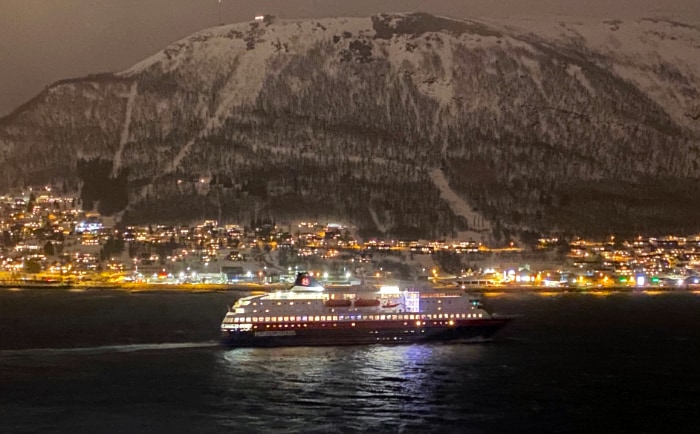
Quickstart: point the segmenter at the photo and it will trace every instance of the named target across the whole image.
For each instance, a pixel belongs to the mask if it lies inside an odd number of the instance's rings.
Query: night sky
[[[0,0],[0,116],[6,114],[39,92],[45,86],[57,80],[99,72],[123,70],[167,45],[198,30],[216,25],[221,21],[228,23],[251,20],[254,15],[269,13],[282,18],[313,18],[339,16],[367,16],[381,12],[423,11],[460,18],[499,17],[505,16],[623,18],[646,16],[664,16],[692,23],[700,23],[700,2],[696,0],[476,0],[276,0],[245,1],[241,0],[219,0]]]

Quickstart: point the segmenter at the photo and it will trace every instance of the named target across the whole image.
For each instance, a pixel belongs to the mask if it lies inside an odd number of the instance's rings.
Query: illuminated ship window
[[[314,319],[314,321],[320,321],[320,317],[319,316],[315,316]]]
[[[302,316],[302,321],[308,321],[308,317],[306,316]]]
[[[442,300],[438,300],[437,303],[442,303]]]
[[[283,317],[283,321],[287,322],[288,320],[289,322],[289,318],[290,317],[287,316]]]
[[[386,315],[381,315],[380,318],[380,320],[384,320],[386,319]]]
[[[321,321],[326,321],[326,316],[321,316]]]
[[[277,305],[281,305],[283,303],[281,302],[277,302]]]
[[[289,305],[294,305],[294,303],[295,302],[291,301],[290,300]]]
[[[480,319],[482,316],[481,312],[478,316],[479,316]]]
[[[265,309],[265,313],[269,313],[269,309]]]

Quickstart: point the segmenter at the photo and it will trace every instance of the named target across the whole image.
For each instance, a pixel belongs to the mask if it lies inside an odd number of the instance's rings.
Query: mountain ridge
[[[59,81],[0,121],[0,160],[11,168],[0,179],[2,187],[63,178],[86,183],[76,172],[77,160],[84,161],[82,168],[110,163],[104,182],[114,186],[86,201],[103,203],[113,195],[126,198],[125,222],[161,218],[210,216],[247,222],[248,215],[270,215],[345,218],[372,233],[383,232],[399,236],[452,234],[461,231],[476,239],[502,238],[524,231],[593,231],[699,229],[699,220],[689,204],[698,198],[687,185],[697,179],[699,124],[693,120],[694,100],[700,81],[694,72],[692,55],[671,64],[666,55],[633,58],[618,53],[637,31],[649,38],[665,35],[660,44],[700,44],[700,31],[663,22],[594,23],[609,30],[601,43],[585,25],[567,24],[540,32],[550,39],[513,28],[512,24],[452,19],[420,13],[406,13],[323,20],[283,21],[268,17],[265,22],[241,23],[203,30],[174,43],[124,71]],[[472,208],[472,213],[456,211],[435,181],[438,168],[449,183],[449,188]],[[578,216],[572,200],[582,196],[588,215]],[[649,201],[669,201],[675,194],[678,198],[658,208]],[[635,52],[655,53],[642,43]],[[185,211],[171,205],[190,202]],[[189,182],[193,175],[206,182]]]

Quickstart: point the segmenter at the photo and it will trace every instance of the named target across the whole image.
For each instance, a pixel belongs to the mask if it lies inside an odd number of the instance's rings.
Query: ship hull
[[[448,342],[452,341],[467,342],[480,342],[488,340],[500,329],[510,321],[506,317],[497,319],[479,320],[450,325],[438,325],[408,326],[403,323],[392,324],[378,323],[357,324],[350,327],[344,324],[327,324],[314,327],[294,327],[241,331],[223,330],[221,340],[224,345],[231,347],[268,347],[291,346],[326,346],[349,345],[384,344],[405,344],[425,342]]]

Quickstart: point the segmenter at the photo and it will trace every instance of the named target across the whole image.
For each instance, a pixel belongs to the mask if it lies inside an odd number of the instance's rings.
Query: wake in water
[[[168,343],[154,343],[138,344],[116,345],[70,348],[38,348],[11,350],[0,350],[0,358],[24,356],[79,355],[94,355],[114,353],[125,353],[143,351],[159,351],[185,349],[210,348],[219,346],[218,341],[204,341],[202,342]]]

